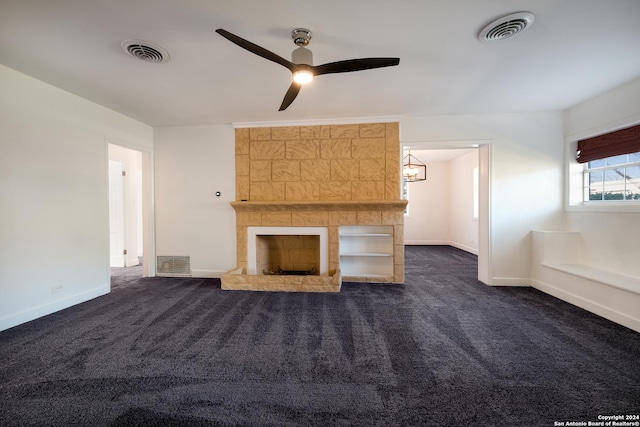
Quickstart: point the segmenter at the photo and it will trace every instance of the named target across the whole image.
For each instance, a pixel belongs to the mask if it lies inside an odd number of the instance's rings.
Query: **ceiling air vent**
[[[167,62],[169,59],[169,53],[164,49],[147,41],[139,40],[125,40],[120,44],[129,55],[148,62],[157,63]]]
[[[480,41],[487,42],[499,40],[504,40],[515,36],[519,34],[529,27],[534,22],[534,15],[529,12],[518,12],[504,16],[492,22],[481,30],[478,37],[479,37]]]

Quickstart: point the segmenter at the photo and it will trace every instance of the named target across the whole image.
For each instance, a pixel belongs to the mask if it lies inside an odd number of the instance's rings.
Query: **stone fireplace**
[[[404,283],[404,268],[403,213],[407,202],[400,199],[400,151],[398,123],[372,123],[367,124],[236,129],[236,200],[230,204],[236,210],[237,268],[222,276],[222,289],[338,292],[343,281],[390,283]],[[262,273],[274,271],[274,262],[288,264],[288,270],[306,270],[316,263],[304,261],[316,258],[313,240],[318,240],[318,274],[281,276]],[[356,267],[369,265],[375,259],[383,260],[388,267],[382,273]],[[385,253],[367,252],[367,242],[385,240]],[[326,237],[306,232],[299,233],[300,229],[324,230]],[[261,246],[268,255],[260,256]],[[261,237],[278,235],[297,237]],[[349,248],[359,249],[349,253]]]

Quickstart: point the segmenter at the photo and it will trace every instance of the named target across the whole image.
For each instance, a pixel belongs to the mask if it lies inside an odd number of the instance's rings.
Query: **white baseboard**
[[[528,287],[532,286],[532,279],[528,278],[503,277],[493,277],[491,280],[491,286],[505,286],[524,287]]]
[[[440,240],[405,240],[403,245],[442,245],[451,246],[473,254],[478,256],[478,249],[474,248],[461,244],[455,242]]]
[[[106,294],[110,293],[110,285],[107,284],[61,299],[45,304],[16,312],[0,318],[0,331],[22,324],[53,313],[87,301]]]
[[[478,255],[478,249],[458,243],[454,242],[450,242],[450,244],[451,246],[476,255]]]
[[[607,319],[640,333],[640,319],[634,318],[626,314],[610,308],[567,291],[540,280],[532,279],[532,287],[574,305]]]
[[[192,269],[191,276],[191,277],[198,278],[221,278],[221,276],[229,270],[200,270]]]
[[[404,243],[406,245],[450,245],[450,242],[446,241],[436,240],[405,240]]]

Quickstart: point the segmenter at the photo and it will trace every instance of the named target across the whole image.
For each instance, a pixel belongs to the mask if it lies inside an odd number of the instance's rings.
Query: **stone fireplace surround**
[[[398,123],[367,123],[363,124],[276,127],[272,128],[236,128],[236,202],[230,202],[236,213],[237,268],[222,276],[222,289],[338,292],[343,280],[350,281],[387,283],[404,283],[404,247],[403,234],[404,212],[407,202],[400,199],[400,152]],[[328,269],[326,276],[268,276],[247,274],[249,268],[249,227],[321,227],[327,230]],[[384,275],[366,274],[341,277],[340,226],[385,226],[391,230],[392,249],[388,259],[393,266]]]
[[[339,292],[342,281],[388,283],[404,283],[404,251],[403,230],[404,210],[407,204],[406,200],[388,201],[384,200],[365,202],[348,201],[342,202],[236,202],[230,203],[236,211],[237,245],[238,268],[222,276],[222,289],[335,292]],[[250,227],[327,227],[328,267],[327,276],[268,276],[247,274],[249,263],[248,247],[249,231]],[[394,266],[393,275],[385,277],[349,276],[340,276],[340,227],[350,225],[388,225],[393,227],[393,239],[394,249],[393,258]]]

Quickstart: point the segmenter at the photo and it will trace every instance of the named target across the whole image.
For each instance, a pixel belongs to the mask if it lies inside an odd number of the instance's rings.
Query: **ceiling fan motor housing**
[[[307,46],[311,40],[312,34],[310,30],[303,28],[297,28],[292,31],[291,35],[294,41],[297,46]]]

